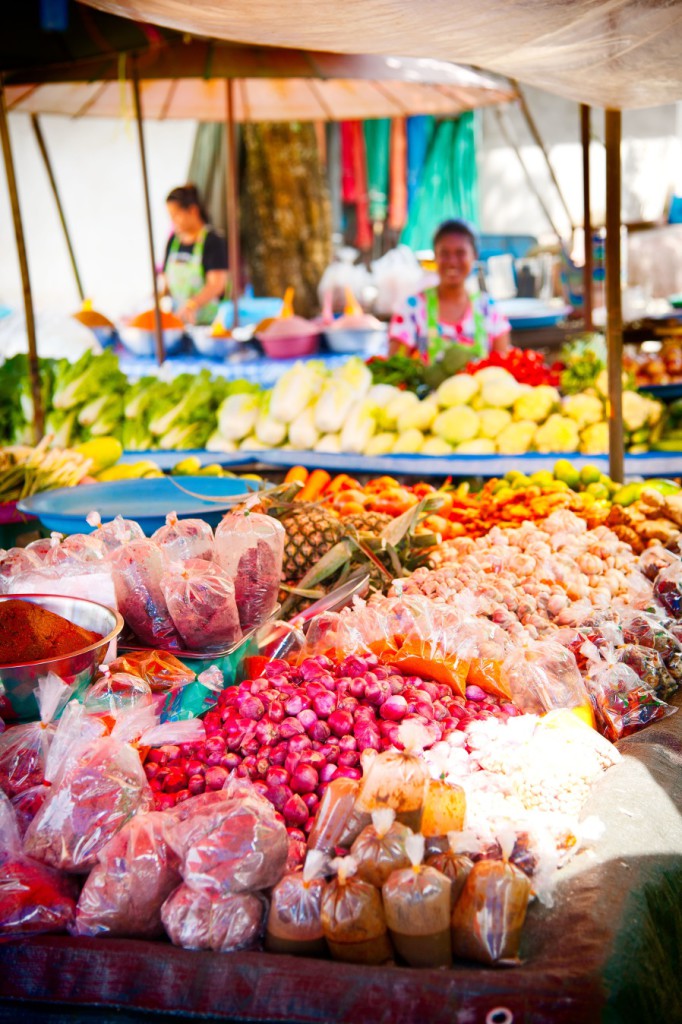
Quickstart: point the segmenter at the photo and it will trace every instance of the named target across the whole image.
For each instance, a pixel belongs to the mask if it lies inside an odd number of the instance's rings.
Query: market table
[[[682,1021],[682,988],[679,984],[682,948],[682,715],[676,714],[621,742],[622,762],[610,769],[595,787],[585,813],[597,815],[607,827],[602,838],[576,855],[559,876],[553,908],[532,905],[525,928],[520,968],[498,970],[458,965],[450,970],[419,970],[397,967],[364,967],[254,952],[218,954],[177,949],[164,942],[46,936],[0,943],[0,1021],[70,1021],[127,1022],[154,1019],[289,1022],[308,1024],[408,1024],[421,1020],[434,1024],[638,1024]]]

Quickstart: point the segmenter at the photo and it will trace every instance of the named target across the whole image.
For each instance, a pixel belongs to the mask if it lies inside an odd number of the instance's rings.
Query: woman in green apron
[[[212,323],[217,313],[219,301],[223,298],[228,281],[226,240],[211,228],[195,186],[186,185],[171,190],[166,201],[168,212],[174,227],[174,233],[169,240],[164,260],[163,293],[171,296],[175,312],[186,323],[206,325]]]
[[[454,220],[445,222],[436,232],[433,245],[439,285],[409,298],[391,320],[389,335],[392,351],[406,349],[430,365],[439,361],[448,353],[461,355],[461,364],[486,357],[491,351],[505,352],[510,346],[510,325],[504,316],[498,312],[490,298],[482,292],[469,293],[466,283],[472,272],[476,256],[476,237],[465,222]]]

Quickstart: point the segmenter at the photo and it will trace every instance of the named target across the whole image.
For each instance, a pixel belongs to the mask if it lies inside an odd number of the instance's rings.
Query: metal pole
[[[593,305],[592,286],[593,262],[590,187],[590,117],[591,113],[589,105],[581,104],[580,109],[581,138],[582,150],[584,248],[585,252],[583,278],[583,315],[585,330],[593,331]]]
[[[41,392],[40,371],[37,350],[37,338],[28,262],[23,229],[9,130],[4,82],[0,75],[0,134],[13,220],[16,243],[21,275],[28,346],[28,366],[34,410],[33,431],[35,442],[39,441],[43,435],[44,417]]]
[[[512,133],[506,114],[498,108],[495,108],[495,114],[502,134],[508,146],[513,149],[521,166],[529,186],[541,207],[549,224],[558,238],[562,237],[560,232],[553,221],[552,216],[538,189],[530,171],[524,160],[519,147]]]
[[[622,310],[620,240],[621,212],[621,111],[605,110],[606,171],[606,229],[605,252],[609,410],[609,462],[611,479],[622,483],[624,474],[624,450],[622,396]]]
[[[229,264],[232,286],[233,316],[233,326],[238,326],[239,320],[238,302],[240,293],[240,269],[238,167],[236,144],[236,129],[234,115],[234,80],[226,79],[226,188]]]
[[[85,299],[85,295],[64,211],[59,194],[56,181],[40,123],[37,114],[31,114],[31,122],[38,146],[41,153],[48,178],[53,194],[65,239],[70,260],[75,279],[78,292],[81,302]]]
[[[517,93],[519,106],[529,129],[535,141],[542,153],[552,180],[568,218],[572,232],[574,228],[572,215],[551,163],[550,159],[543,140],[536,123],[530,111],[524,94],[519,84],[515,80],[511,80],[513,86]]]
[[[154,250],[152,219],[147,166],[140,97],[139,80],[139,71],[135,54],[132,59],[132,76],[133,92],[143,180],[148,238],[154,300],[155,344],[157,362],[160,366],[165,358],[162,324]]]

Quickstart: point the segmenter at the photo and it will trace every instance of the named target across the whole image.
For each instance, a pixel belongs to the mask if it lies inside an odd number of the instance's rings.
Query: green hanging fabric
[[[400,240],[415,250],[431,249],[434,231],[443,221],[452,218],[462,218],[476,225],[479,219],[478,180],[476,156],[477,126],[474,112],[467,112],[458,118],[440,121],[435,127],[422,172],[420,182],[408,215],[408,220]]]
[[[369,198],[369,215],[372,222],[386,220],[388,208],[391,122],[389,118],[364,120],[364,128]]]

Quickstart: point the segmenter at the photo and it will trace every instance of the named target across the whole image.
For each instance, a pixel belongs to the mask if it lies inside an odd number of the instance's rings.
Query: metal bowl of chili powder
[[[58,595],[26,594],[0,595],[0,602],[18,600],[33,603],[100,637],[90,644],[65,654],[44,659],[0,665],[0,717],[6,721],[31,721],[40,718],[35,695],[39,679],[52,672],[73,688],[72,699],[80,696],[93,679],[98,669],[109,653],[111,658],[116,657],[116,642],[125,622],[117,611],[91,600]]]

